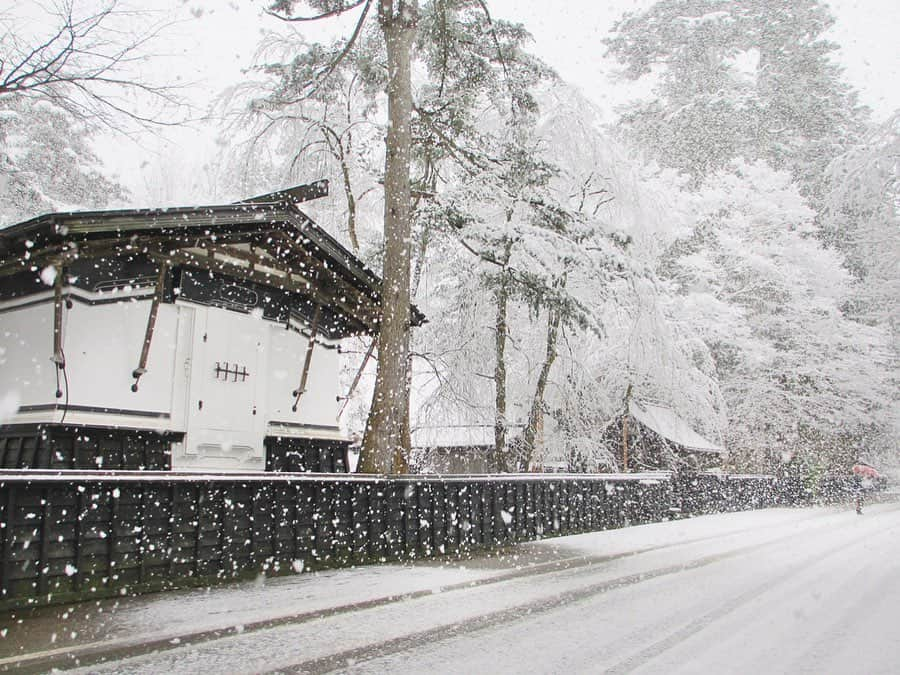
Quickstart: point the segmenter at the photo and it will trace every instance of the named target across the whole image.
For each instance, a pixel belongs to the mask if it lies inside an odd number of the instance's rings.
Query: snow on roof
[[[681,418],[668,408],[643,402],[633,400],[629,402],[629,411],[632,417],[667,440],[693,451],[720,453],[726,452],[724,448],[709,441],[693,430],[686,421]]]
[[[413,430],[411,434],[411,443],[414,448],[452,447],[485,447],[494,445],[494,425],[480,424],[473,425],[449,425],[420,427]]]

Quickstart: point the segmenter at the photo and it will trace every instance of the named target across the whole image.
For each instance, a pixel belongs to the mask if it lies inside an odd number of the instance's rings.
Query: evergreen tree
[[[89,135],[85,124],[64,111],[44,101],[27,98],[0,97],[0,226],[12,224],[45,212],[105,207],[109,202],[125,198],[124,189],[101,173],[100,162],[88,143]]]
[[[884,426],[892,414],[888,337],[880,328],[863,326],[848,319],[840,309],[852,281],[834,251],[824,248],[815,235],[814,215],[786,173],[776,172],[761,162],[737,165],[736,171],[710,177],[691,199],[699,217],[689,234],[670,247],[663,271],[679,295],[680,315],[699,330],[711,350],[728,409],[728,440],[740,467],[771,470],[794,455],[817,456],[827,465],[845,466],[848,438],[870,436],[870,426]]]
[[[848,308],[850,315],[866,322],[890,327],[896,339],[900,330],[900,276],[896,273],[900,265],[900,128],[900,110],[884,123],[873,128],[862,140],[833,162],[827,173],[828,189],[822,221],[826,239],[845,255],[847,266],[857,281]]]
[[[632,382],[643,396],[660,399],[717,436],[721,404],[715,382],[695,365],[705,345],[687,330],[673,327],[653,268],[672,217],[669,198],[659,192],[659,181],[633,163],[623,148],[602,134],[598,115],[591,104],[557,81],[537,91],[540,114],[527,134],[522,123],[506,136],[506,146],[481,146],[488,157],[505,158],[500,165],[484,162],[490,169],[454,180],[434,199],[436,233],[428,255],[426,312],[435,319],[421,330],[423,343],[432,351],[433,375],[425,413],[429,418],[495,424],[495,444],[504,469],[540,466],[542,457],[573,462],[573,467],[613,466],[613,459],[601,441],[603,425],[620,409],[623,392]],[[463,252],[453,246],[455,239],[463,244]],[[509,128],[495,121],[490,128]]]
[[[790,171],[808,195],[819,195],[824,168],[858,137],[867,112],[858,106],[855,93],[842,81],[840,68],[830,59],[837,46],[822,36],[835,23],[825,4],[817,0],[662,0],[645,11],[623,17],[605,42],[609,54],[625,65],[624,75],[631,79],[658,75],[652,100],[631,105],[619,123],[624,132],[663,164],[691,175],[694,185],[740,156],[748,161],[763,159],[776,169]]]

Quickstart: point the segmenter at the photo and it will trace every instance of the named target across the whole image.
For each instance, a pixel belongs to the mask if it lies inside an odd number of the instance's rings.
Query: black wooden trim
[[[4,487],[7,493],[4,502],[4,516],[2,534],[2,540],[3,544],[2,551],[3,558],[0,562],[0,569],[2,573],[0,577],[0,597],[5,602],[10,596],[11,587],[10,574],[12,567],[12,556],[14,537],[15,514],[17,485],[8,485]]]
[[[126,415],[130,416],[160,419],[168,419],[172,416],[166,412],[146,411],[93,406],[71,405],[65,406],[55,403],[50,404],[42,404],[24,405],[19,408],[19,413],[33,412],[54,411],[83,412],[88,413],[118,415]]]
[[[334,425],[321,425],[292,422],[276,421],[268,421],[269,426],[276,425],[288,428],[304,429],[326,431],[339,431],[341,427]]]
[[[304,438],[281,436],[268,436],[263,440],[266,451],[266,472],[283,472],[346,473],[348,469],[348,454],[349,441],[314,438]]]
[[[123,302],[136,302],[153,299],[153,293],[137,295],[121,295],[117,297],[112,297],[100,299],[96,299],[88,298],[68,290],[64,290],[63,295],[64,299],[68,299],[86,306],[97,306],[111,304],[117,304]],[[49,297],[19,303],[5,307],[0,307],[0,314],[7,313],[21,309],[55,302],[51,294]],[[13,302],[13,300],[5,301],[6,302]]]

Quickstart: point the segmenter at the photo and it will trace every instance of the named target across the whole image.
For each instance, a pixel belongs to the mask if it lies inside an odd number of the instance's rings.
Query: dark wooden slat
[[[418,518],[417,500],[418,486],[409,482],[405,487],[403,494],[401,503],[402,507],[402,540],[403,538],[402,550],[405,557],[412,558],[416,557],[417,551],[419,523]]]
[[[195,578],[201,577],[200,560],[200,553],[202,545],[203,525],[203,507],[205,500],[205,490],[201,484],[196,491],[196,500],[193,504],[194,508],[193,514],[194,518],[193,523],[194,527],[193,538],[193,573]]]
[[[116,566],[116,558],[117,538],[115,532],[115,526],[119,519],[119,489],[113,485],[109,487],[110,501],[110,517],[107,528],[107,545],[108,543],[107,556],[108,567],[107,574],[107,586],[111,587],[115,586],[114,577],[117,573]]]
[[[177,559],[178,557],[175,542],[178,496],[178,484],[173,483],[169,486],[168,495],[169,508],[168,511],[169,516],[168,521],[166,544],[168,555],[168,565],[169,575],[173,576]]]
[[[143,484],[139,489],[138,513],[139,533],[136,552],[137,552],[139,575],[139,582],[143,584],[146,580],[146,564],[145,560],[146,534],[146,525],[145,490]]]
[[[231,527],[231,511],[233,503],[231,486],[224,486],[221,491],[221,505],[220,536],[219,538],[221,550],[220,561],[220,576],[225,579],[232,574],[231,541],[230,535]]]
[[[83,524],[83,520],[85,516],[84,499],[84,491],[80,490],[76,490],[76,501],[74,531],[74,567],[75,569],[73,582],[75,591],[80,591],[82,587],[82,583],[84,576],[83,568],[84,564],[83,553],[83,541],[84,535]]]
[[[40,554],[38,572],[38,581],[37,585],[38,595],[43,596],[47,594],[48,590],[49,563],[48,550],[51,539],[49,530],[50,522],[50,502],[49,498],[50,490],[46,487],[41,490],[42,500],[40,535]]]
[[[2,484],[2,488],[6,491],[6,498],[4,502],[2,548],[3,559],[0,565],[0,598],[5,599],[9,598],[10,588],[9,579],[11,571],[11,554],[13,546],[13,518],[15,511],[17,484]]]

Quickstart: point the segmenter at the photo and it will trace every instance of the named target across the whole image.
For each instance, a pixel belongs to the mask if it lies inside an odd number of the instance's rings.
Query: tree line
[[[606,421],[621,411],[626,390],[660,401],[731,450],[730,463],[741,470],[776,470],[790,463],[815,473],[896,450],[897,276],[897,116],[875,125],[831,57],[838,47],[822,37],[835,20],[817,0],[662,0],[615,23],[602,48],[631,79],[653,78],[651,95],[626,107],[612,126],[556,73],[529,52],[526,27],[494,16],[485,0],[285,0],[267,5],[273,27],[262,39],[254,76],[225,92],[215,109],[232,141],[221,156],[221,181],[240,196],[326,174],[337,187],[316,219],[383,274],[384,307],[373,387],[361,394],[357,421],[364,429],[360,471],[406,472],[415,428],[453,424],[490,427],[500,471],[529,470],[552,456],[579,467],[616,468],[619,459],[601,438]],[[123,45],[103,33],[118,11],[114,2],[83,18],[70,3],[57,13],[58,30],[31,46],[5,32],[0,84],[3,219],[23,217],[67,203],[94,207],[125,198],[122,188],[104,176],[83,132],[104,125],[122,126],[129,113],[110,92],[135,86],[161,103],[177,103],[173,91],[120,76],[129,58],[141,56],[147,32]],[[344,37],[323,43],[308,40],[302,26],[336,21],[348,26]],[[420,305],[430,322],[410,335],[409,303]],[[132,111],[131,122],[153,123]]]

